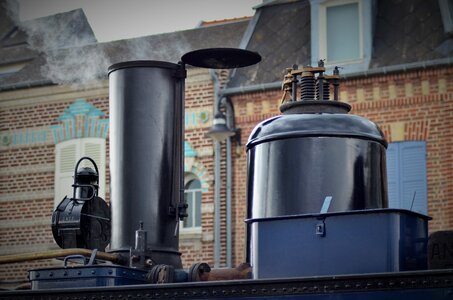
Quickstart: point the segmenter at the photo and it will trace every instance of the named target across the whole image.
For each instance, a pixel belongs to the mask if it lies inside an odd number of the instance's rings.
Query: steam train
[[[247,223],[246,263],[234,269],[215,269],[202,262],[194,264],[189,270],[183,269],[178,248],[178,224],[187,214],[183,194],[183,124],[185,65],[221,69],[242,67],[256,63],[261,59],[257,53],[237,49],[219,48],[194,51],[184,55],[178,64],[156,61],[132,61],[115,64],[109,68],[110,94],[110,140],[111,208],[98,195],[98,175],[96,163],[89,158],[83,157],[75,167],[73,195],[62,200],[52,215],[52,232],[57,243],[64,250],[41,254],[40,258],[64,257],[64,267],[35,269],[29,271],[31,290],[0,292],[0,299],[207,299],[215,298],[249,299],[453,299],[453,269],[428,269],[427,257],[429,217],[409,210],[388,208],[385,161],[387,144],[382,132],[376,124],[364,118],[349,114],[351,106],[338,100],[339,74],[327,75],[321,61],[317,67],[288,68],[283,81],[282,114],[262,122],[252,131],[247,144]],[[0,263],[36,259],[32,257],[1,257]],[[82,160],[89,160],[94,168],[78,168]],[[328,100],[333,87],[333,100]]]

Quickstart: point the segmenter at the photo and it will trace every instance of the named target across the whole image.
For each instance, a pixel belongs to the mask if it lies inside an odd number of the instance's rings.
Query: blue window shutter
[[[388,185],[389,207],[394,208],[401,208],[415,211],[420,213],[427,214],[427,185],[426,162],[426,143],[422,141],[411,141],[407,142],[393,143],[388,145],[387,154],[387,173]]]
[[[426,146],[425,142],[420,142],[416,141],[414,142],[406,142],[400,144],[400,149],[401,184],[400,182],[401,188],[400,196],[402,200],[402,208],[408,209],[422,213],[427,215],[427,186],[426,163]]]
[[[399,199],[399,175],[398,152],[399,148],[398,145],[399,144],[391,143],[388,146],[386,156],[387,160],[386,165],[387,163],[387,177],[388,193],[389,207],[393,208],[397,208],[401,207]]]

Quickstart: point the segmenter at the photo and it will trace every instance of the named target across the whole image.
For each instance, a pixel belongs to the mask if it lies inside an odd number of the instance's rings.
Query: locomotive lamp
[[[98,196],[98,190],[99,174],[98,169],[94,161],[88,157],[82,157],[76,165],[74,173],[73,196],[72,198],[65,197],[60,203],[52,215],[52,233],[57,244],[62,248],[77,248],[96,249],[104,251],[110,240],[110,209],[104,200]],[[80,164],[84,160],[89,160],[93,165],[95,170],[88,167],[78,168]]]
[[[75,175],[74,193],[73,198],[81,200],[90,200],[98,194],[98,180],[99,176],[94,170],[88,167],[82,167]]]

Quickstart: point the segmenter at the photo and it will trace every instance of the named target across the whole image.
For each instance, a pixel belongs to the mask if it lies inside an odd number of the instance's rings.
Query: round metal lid
[[[176,69],[180,68],[180,65],[168,62],[163,61],[145,60],[139,60],[135,61],[128,61],[124,62],[116,63],[108,67],[108,73],[110,76],[110,73],[119,69],[129,68],[146,67],[166,68],[169,69]]]
[[[257,63],[261,61],[261,56],[256,52],[252,52],[252,51],[234,48],[209,48],[205,49],[202,49],[189,52],[183,55],[181,59],[184,63],[194,66],[199,67],[215,69],[229,69],[249,66]]]
[[[247,150],[258,144],[275,140],[291,138],[308,137],[345,137],[366,139],[376,141],[387,147],[384,135],[380,128],[373,122],[365,118],[359,116],[347,114],[338,114],[322,113],[320,114],[290,114],[277,116],[266,120],[257,125],[250,135],[247,145]]]

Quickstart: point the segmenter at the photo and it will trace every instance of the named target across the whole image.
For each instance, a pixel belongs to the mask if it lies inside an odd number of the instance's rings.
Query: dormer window
[[[371,57],[372,25],[372,1],[364,0],[311,0],[311,13],[312,61],[312,65],[316,65],[320,59],[325,60],[325,66],[329,69],[335,66],[344,66],[343,73],[350,73],[367,70]]]
[[[327,3],[320,8],[320,21],[323,26],[320,26],[320,56],[326,59],[326,64],[344,63],[350,61],[356,61],[362,58],[362,40],[360,32],[361,26],[359,3],[357,0],[353,2],[338,5],[337,2]]]
[[[19,63],[14,63],[10,64],[0,65],[0,77],[11,75],[19,71],[23,68],[25,67],[26,63],[24,62],[17,62]]]

